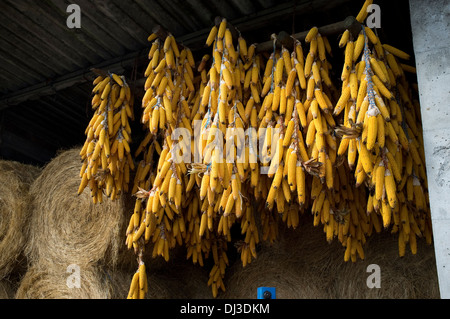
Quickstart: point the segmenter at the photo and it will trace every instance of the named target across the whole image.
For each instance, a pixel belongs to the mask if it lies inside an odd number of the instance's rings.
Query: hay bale
[[[82,165],[79,155],[79,147],[62,152],[46,165],[39,176],[31,186],[30,191],[33,198],[33,213],[31,217],[30,238],[26,251],[27,255],[33,263],[41,260],[62,265],[76,264],[80,266],[86,266],[101,263],[114,266],[121,262],[118,258],[126,258],[128,262],[133,254],[129,251],[125,251],[125,233],[126,213],[123,196],[113,202],[105,197],[102,204],[94,204],[92,200],[88,189],[78,196],[77,192],[80,182],[79,173]]]
[[[329,284],[332,288],[330,291],[331,298],[348,299],[346,298],[369,299],[379,298],[390,299],[436,299],[440,298],[436,265],[434,250],[433,246],[427,245],[424,240],[418,239],[417,243],[418,247],[416,256],[407,251],[404,257],[398,257],[398,250],[397,235],[392,235],[388,230],[369,238],[366,244],[365,251],[365,260],[354,263],[346,263],[337,265],[335,279]],[[367,279],[374,271],[367,267],[372,264],[379,265],[380,281],[380,288],[369,288],[367,285]]]
[[[380,298],[391,299],[414,298],[439,298],[439,292],[435,260],[433,247],[425,244],[423,240],[418,240],[418,251],[417,255],[408,254],[402,258],[398,257],[397,237],[388,231],[373,235],[369,237],[364,248],[365,254],[365,260],[357,260],[357,262],[344,262],[343,258],[345,249],[335,240],[328,244],[321,228],[312,226],[312,219],[307,216],[302,216],[300,227],[294,231],[280,225],[280,240],[272,245],[264,243],[258,253],[258,258],[244,268],[239,260],[228,269],[225,281],[227,291],[218,297],[227,299],[240,298],[256,298],[257,288],[261,286],[267,286],[276,287],[277,299],[313,299],[320,298],[327,299]],[[380,265],[381,279],[381,288],[371,288],[367,287],[367,279],[372,272],[367,272],[367,267],[370,263]]]
[[[80,267],[79,271],[80,279],[78,288],[71,279],[74,273],[69,271],[66,267],[57,264],[42,263],[35,264],[30,267],[21,281],[15,296],[16,299],[108,299],[112,296],[109,287],[101,273],[97,268],[92,266]]]
[[[40,172],[40,168],[18,162],[10,161],[0,160],[0,257],[0,280],[6,276],[18,266],[25,261],[23,257],[23,252],[28,236],[30,213],[31,211],[29,205],[30,201],[29,190],[30,186]]]

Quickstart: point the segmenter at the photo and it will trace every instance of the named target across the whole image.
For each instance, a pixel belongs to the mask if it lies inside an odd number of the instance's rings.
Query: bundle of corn
[[[133,96],[124,76],[119,76],[113,73],[98,75],[93,82],[94,86],[93,90],[92,107],[95,111],[85,131],[86,140],[79,154],[83,162],[80,172],[81,180],[79,184],[78,194],[82,193],[85,187],[89,185],[93,202],[102,203],[104,194],[113,201],[124,192],[128,192],[128,186],[130,179],[130,170],[134,170],[134,163],[130,154],[131,132],[129,118],[133,118]]]
[[[192,134],[192,127],[188,118],[196,114],[189,105],[193,103],[195,92],[193,81],[193,73],[194,61],[190,50],[179,45],[171,33],[161,35],[155,38],[149,53],[150,60],[146,73],[145,93],[142,100],[143,113],[142,122],[148,130],[147,135],[138,148],[135,155],[139,156],[149,142],[151,144],[144,152],[144,159],[139,163],[134,181],[133,192],[137,191],[133,215],[130,217],[126,234],[126,244],[129,249],[133,248],[138,260],[138,270],[133,276],[128,296],[138,296],[143,298],[147,289],[147,281],[145,257],[143,253],[146,244],[153,244],[152,258],[162,256],[167,262],[170,258],[169,251],[182,244],[185,228],[182,210],[192,201],[188,199],[188,182],[186,165],[180,159],[183,155],[178,151],[191,140],[183,140],[181,135],[176,139],[172,136],[176,129],[186,129]],[[159,155],[159,160],[154,159]]]
[[[2,160],[0,163],[0,178],[1,182],[0,189],[0,279],[5,277],[18,266],[21,261],[26,263],[23,257],[23,253],[29,234],[30,216],[31,212],[29,190],[30,186],[37,177],[40,172],[40,168],[16,162]]]
[[[369,192],[365,205],[369,221],[369,227],[363,227],[342,237],[341,242],[347,247],[346,258],[356,259],[354,245],[360,246],[373,224],[378,233],[383,228],[392,227],[392,233],[398,233],[399,256],[404,256],[407,242],[414,254],[417,250],[417,237],[424,237],[427,243],[431,243],[432,238],[431,221],[427,190],[427,182],[420,112],[420,107],[417,101],[417,94],[413,90],[413,84],[405,74],[399,59],[410,59],[408,54],[389,45],[383,44],[373,31],[362,24],[362,29],[354,42],[350,31],[346,30],[341,37],[339,46],[345,47],[345,59],[341,78],[343,82],[341,95],[333,113],[339,122],[344,124],[337,128],[337,132],[342,138],[339,145],[338,156],[347,159],[348,165],[354,172],[357,187],[366,185]],[[358,16],[359,22],[363,22],[367,14],[363,9]],[[356,249],[358,255],[363,259],[362,249]],[[364,7],[373,2],[366,1]],[[343,112],[343,118],[338,116]]]
[[[185,246],[188,258],[202,266],[209,257],[214,258],[208,282],[214,297],[224,290],[225,270],[229,266],[228,248],[233,241],[244,267],[257,257],[256,247],[260,242],[276,242],[281,222],[291,228],[298,228],[301,214],[310,211],[314,217],[313,226],[322,226],[329,244],[336,238],[345,249],[344,261],[365,259],[364,245],[371,235],[392,225],[392,233],[399,233],[399,256],[405,256],[405,243],[409,241],[412,253],[417,251],[416,237],[423,237],[431,244],[431,229],[417,92],[410,90],[415,85],[403,74],[414,70],[395,59],[409,57],[403,52],[382,43],[364,24],[355,42],[346,30],[340,40],[340,46],[345,48],[341,79],[333,79],[332,64],[327,60],[331,53],[331,45],[316,26],[310,29],[304,41],[309,47],[306,53],[300,41],[294,39],[292,45],[279,45],[277,38],[273,36],[273,53],[257,53],[255,43],[249,46],[241,34],[224,18],[219,18],[211,30],[205,42],[212,52],[203,56],[197,67],[190,50],[180,45],[170,33],[159,31],[150,36],[151,45],[146,77],[142,122],[149,131],[136,152],[144,156],[138,166],[132,193],[137,196],[134,212],[128,223],[126,245],[134,250],[138,259],[138,268],[133,276],[128,296],[143,298],[147,289],[147,276],[144,258],[146,245],[152,245],[151,255],[169,259],[169,251],[176,246]],[[361,24],[367,15],[366,9],[372,1],[366,0],[357,19]],[[231,228],[241,230],[237,237],[232,236]]]
[[[39,263],[44,261],[61,265],[77,264],[81,267],[100,263],[114,266],[120,263],[119,256],[125,258],[123,244],[123,231],[125,223],[125,207],[123,198],[112,202],[109,198],[102,203],[94,204],[89,193],[85,191],[78,196],[76,192],[81,179],[79,174],[82,164],[79,158],[79,147],[61,152],[43,169],[41,174],[33,183],[30,190],[33,200],[33,211],[30,221],[30,238],[26,248],[27,255],[32,263]]]
[[[208,283],[215,297],[220,289],[225,290],[223,282],[225,270],[229,263],[227,255],[227,243],[231,241],[231,234],[230,230],[234,223],[244,216],[251,222],[253,213],[252,208],[249,204],[249,191],[243,185],[249,176],[248,147],[246,149],[244,130],[247,124],[244,105],[247,106],[248,116],[253,108],[252,103],[259,100],[259,91],[261,87],[259,77],[259,64],[254,55],[254,46],[249,48],[241,35],[233,35],[234,28],[223,18],[212,28],[205,44],[212,47],[211,64],[199,90],[201,98],[199,115],[197,119],[201,121],[199,140],[194,142],[200,156],[199,162],[189,170],[196,182],[193,188],[198,189],[198,197],[194,197],[195,203],[188,225],[188,238],[194,238],[195,245],[188,246],[188,257],[192,255],[192,260],[205,259],[212,253],[213,262]],[[239,248],[243,251],[250,252],[250,242],[257,243],[259,238],[253,236],[253,227],[248,227],[248,235],[245,243]],[[190,226],[199,224],[199,228]],[[256,167],[253,173],[258,174]],[[201,71],[206,70],[206,64]],[[247,257],[252,258],[249,252]],[[194,119],[192,126],[196,124]]]
[[[247,179],[248,162],[226,163],[220,148],[225,134],[227,140],[235,138],[229,135],[228,129],[237,130],[238,138],[232,149],[227,150],[226,157],[235,158],[244,147],[242,138],[244,126],[252,112],[252,127],[257,128],[255,100],[259,104],[259,77],[260,61],[255,60],[253,45],[248,50],[244,39],[239,36],[239,50],[235,50],[232,35],[226,19],[222,19],[211,31],[206,43],[214,48],[212,63],[208,73],[206,66],[210,56],[204,56],[197,70],[201,75],[194,78],[191,68],[194,64],[189,50],[185,48],[177,54],[178,45],[172,35],[166,34],[164,39],[160,33],[151,37],[154,41],[149,54],[150,62],[146,72],[147,79],[143,101],[144,112],[142,122],[149,125],[153,140],[138,171],[134,189],[141,188],[134,215],[127,232],[129,245],[142,256],[142,247],[138,240],[145,244],[151,239],[154,244],[153,255],[162,255],[168,260],[168,251],[177,243],[186,245],[188,258],[202,266],[211,252],[214,260],[209,282],[215,297],[220,287],[224,288],[222,280],[228,260],[226,253],[227,243],[231,240],[230,229],[237,217],[244,216],[247,233],[245,244],[240,247],[242,254],[251,258],[250,250],[254,252],[254,246],[259,240],[253,224],[252,211],[246,189],[240,185]],[[202,154],[202,159],[186,171],[185,158],[181,158],[176,151],[181,148],[186,151],[187,147]],[[145,264],[140,260],[139,269],[133,278],[130,296],[142,291],[142,285],[137,285],[141,280],[145,283]],[[191,134],[186,141],[185,136],[173,141],[171,136],[177,128],[187,129]],[[196,121],[201,122],[200,133],[203,138],[199,141],[192,141],[192,133],[197,126]],[[258,187],[259,169],[252,165],[253,186]],[[152,164],[153,153],[156,149],[160,156],[157,165]],[[158,128],[164,140],[162,149],[157,139]],[[162,113],[167,120],[167,125],[160,121]],[[177,114],[177,120],[171,123],[172,114]],[[149,171],[155,166],[157,173],[153,175]],[[193,157],[191,152],[188,158],[189,163]],[[244,115],[244,102],[247,110]],[[150,137],[143,141],[149,143]],[[171,65],[166,62],[174,60]]]

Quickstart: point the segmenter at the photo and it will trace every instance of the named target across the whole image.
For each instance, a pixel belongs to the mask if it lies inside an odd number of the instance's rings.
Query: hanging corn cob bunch
[[[136,155],[145,150],[144,159],[139,163],[133,190],[138,189],[136,196],[135,208],[126,233],[127,237],[126,242],[128,248],[134,248],[135,252],[139,257],[139,268],[137,273],[141,279],[142,258],[143,252],[147,244],[153,244],[152,257],[162,256],[165,260],[169,261],[169,251],[177,244],[182,245],[185,231],[185,225],[183,210],[191,202],[187,200],[187,193],[188,183],[186,162],[190,161],[192,155],[183,153],[190,148],[191,141],[190,136],[186,139],[183,135],[177,136],[177,129],[184,129],[192,133],[191,123],[188,119],[191,115],[191,104],[195,98],[194,77],[193,69],[195,65],[191,51],[184,47],[180,50],[174,36],[169,33],[165,38],[156,37],[152,44],[149,55],[150,62],[145,73],[146,78],[145,93],[142,102],[143,111],[142,122],[148,129],[147,134],[137,151]],[[133,289],[144,289],[140,286],[131,284],[129,298],[138,296],[142,298],[142,294],[136,294]],[[157,164],[155,150],[159,157]]]
[[[244,215],[251,218],[253,211],[248,202],[249,194],[246,188],[242,186],[248,179],[249,164],[248,151],[245,142],[245,130],[248,119],[245,112],[244,103],[250,108],[253,104],[245,102],[246,94],[245,77],[251,87],[252,99],[258,100],[259,96],[257,89],[259,72],[253,55],[247,47],[244,39],[239,35],[239,45],[236,51],[233,41],[232,29],[227,23],[226,19],[222,19],[219,24],[211,29],[206,44],[213,47],[211,66],[208,73],[209,79],[201,94],[201,110],[205,109],[205,113],[201,123],[198,149],[202,157],[202,162],[193,169],[192,173],[202,176],[198,184],[201,204],[200,229],[200,236],[211,242],[209,246],[214,247],[213,255],[214,265],[210,273],[210,284],[215,297],[218,292],[218,287],[224,290],[223,279],[228,261],[226,253],[226,243],[231,241],[230,229],[234,223]],[[258,239],[254,232],[253,226],[244,230],[248,235],[239,248],[242,256],[247,255],[245,262],[251,257],[250,250],[255,254],[254,247]]]
[[[380,40],[369,27],[362,25],[362,29],[354,42],[349,30],[345,31],[340,41],[340,46],[345,48],[344,66],[341,79],[343,83],[341,95],[333,111],[336,117],[344,112],[343,124],[336,131],[342,137],[337,155],[347,157],[348,166],[353,169],[357,187],[366,184],[369,192],[366,209],[371,221],[377,232],[392,226],[392,233],[399,232],[399,255],[403,256],[405,252],[405,243],[409,242],[412,253],[417,253],[416,236],[426,236],[427,242],[431,243],[431,222],[427,203],[423,148],[418,141],[422,139],[417,109],[412,102],[408,83],[397,58],[409,59],[407,54],[389,45],[382,45]],[[349,238],[345,258],[355,258],[351,252],[356,240]],[[364,20],[365,14],[359,13],[360,22]]]
[[[83,163],[80,173],[81,181],[78,191],[80,195],[86,186],[89,186],[94,203],[102,202],[103,193],[113,201],[123,192],[128,192],[128,186],[130,179],[130,170],[134,170],[134,164],[130,154],[131,130],[128,119],[133,118],[133,97],[124,76],[112,73],[100,75],[93,81],[93,90],[92,107],[95,111],[85,131],[87,138],[80,152]]]
[[[327,56],[332,54],[327,38],[322,36],[315,26],[306,35],[305,42],[310,44],[309,52],[304,63],[304,72],[306,79],[305,111],[307,124],[305,141],[308,148],[308,154],[312,160],[316,160],[320,166],[317,174],[313,174],[311,185],[311,193],[313,221],[314,226],[322,225],[327,241],[330,242],[334,237],[338,237],[339,241],[343,242],[348,233],[358,233],[358,228],[352,227],[366,219],[361,206],[354,198],[357,193],[352,186],[351,180],[347,178],[349,171],[348,166],[343,166],[338,169],[339,163],[337,156],[337,139],[334,131],[336,124],[332,112],[338,93],[336,88],[330,77],[331,64],[327,61]],[[361,247],[355,246],[361,253]]]
[[[364,259],[364,245],[368,236],[389,228],[398,235],[400,256],[404,255],[407,242],[413,254],[417,250],[416,237],[424,237],[431,244],[431,227],[419,106],[406,72],[413,73],[416,69],[400,61],[409,59],[409,55],[390,45],[382,44],[374,32],[362,24],[372,1],[366,0],[356,19],[363,25],[357,36],[346,30],[341,37],[338,45],[345,50],[341,76],[342,88],[337,88],[328,57],[332,55],[330,43],[317,27],[310,28],[305,40],[308,50],[304,52],[301,41],[294,39],[292,47],[286,45],[276,46],[278,40],[273,36],[273,51],[265,55],[257,53],[255,44],[248,46],[241,34],[225,19],[217,20],[206,40],[206,46],[212,48],[211,54],[205,54],[194,71],[195,63],[190,50],[179,45],[170,33],[152,35],[142,108],[142,122],[148,133],[137,149],[135,156],[143,156],[137,167],[132,193],[136,195],[135,209],[128,226],[126,244],[138,255],[138,267],[130,285],[129,298],[143,298],[148,288],[143,257],[146,246],[152,245],[152,256],[169,259],[169,250],[177,245],[185,245],[188,259],[202,267],[211,254],[213,265],[210,270],[208,283],[214,297],[225,290],[224,281],[228,259],[229,242],[234,242],[244,267],[257,257],[257,246],[260,241],[276,241],[280,221],[293,228],[299,227],[299,214],[311,209],[314,226],[322,226],[327,242],[336,239],[345,247],[344,261]],[[240,226],[241,238],[232,238],[232,226]],[[180,134],[180,128],[189,134]]]
[[[273,51],[266,63],[263,76],[263,87],[261,93],[263,100],[258,115],[259,124],[258,131],[260,147],[260,159],[261,171],[265,171],[261,179],[266,182],[260,185],[266,185],[265,189],[259,190],[258,195],[265,199],[265,209],[261,217],[263,238],[265,241],[270,237],[271,242],[276,239],[276,231],[272,225],[275,216],[271,212],[276,206],[276,212],[282,216],[282,220],[290,227],[297,228],[299,208],[305,204],[305,185],[306,179],[303,164],[309,161],[299,124],[298,107],[304,113],[301,98],[301,90],[298,79],[303,75],[297,73],[296,66],[297,62],[295,52],[289,53],[288,49],[282,46],[280,51],[276,49],[276,37],[272,35],[273,41]]]

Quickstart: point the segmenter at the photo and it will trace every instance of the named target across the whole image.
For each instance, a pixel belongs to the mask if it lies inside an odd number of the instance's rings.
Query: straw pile
[[[402,259],[398,257],[397,238],[388,232],[383,232],[372,237],[367,241],[365,249],[366,257],[363,261],[359,260],[355,263],[343,261],[343,248],[335,241],[329,244],[324,239],[325,234],[318,228],[312,227],[312,220],[307,216],[301,216],[301,226],[295,230],[280,228],[280,240],[272,245],[266,243],[261,246],[257,259],[250,264],[243,268],[239,260],[231,267],[226,283],[227,291],[220,298],[256,298],[257,288],[263,286],[276,287],[276,297],[280,299],[310,299],[323,298],[327,299],[368,298],[402,299],[413,298],[439,298],[439,292],[434,252],[434,248],[418,241],[418,251],[417,255],[406,254]],[[372,272],[366,272],[369,264],[379,264],[381,277],[380,288],[368,288],[367,281]]]
[[[100,204],[94,204],[88,191],[83,192],[79,197],[77,191],[80,181],[79,173],[81,168],[81,164],[78,147],[60,153],[46,166],[31,187],[30,192],[33,198],[33,213],[31,218],[30,237],[26,252],[33,263],[44,261],[63,265],[76,264],[80,267],[102,263],[114,266],[118,264],[118,259],[124,244],[123,230],[126,214],[123,198],[113,201],[106,199]]]
[[[0,257],[0,279],[7,276],[18,267],[21,268],[25,262],[23,256],[23,252],[28,236],[30,214],[29,201],[30,203],[29,190],[30,186],[40,172],[39,168],[33,166],[11,161],[0,160]]]
[[[134,258],[132,252],[126,250],[124,246],[124,237],[126,214],[126,207],[123,197],[113,202],[107,199],[101,204],[94,205],[87,190],[77,197],[77,191],[80,180],[79,174],[81,167],[79,147],[61,152],[47,164],[31,186],[30,193],[32,200],[32,212],[30,220],[30,233],[25,252],[29,262],[29,267],[18,288],[16,298],[45,299],[55,298],[60,299],[97,299],[110,298],[111,290],[101,269],[114,269],[115,267],[131,265]],[[72,274],[67,272],[70,265],[75,265],[80,268],[81,288],[68,288],[66,281]]]
[[[76,273],[68,272],[66,267],[56,264],[49,264],[39,263],[31,266],[23,278],[15,296],[16,299],[109,299],[110,293],[108,287],[100,273],[93,267],[84,267],[79,269],[79,287],[76,281],[72,281]]]
[[[434,248],[421,241],[417,241],[418,249],[417,255],[413,255],[408,251],[403,258],[398,257],[398,247],[397,238],[388,232],[383,232],[367,240],[366,259],[355,264],[345,263],[336,266],[336,272],[333,280],[329,283],[332,288],[330,291],[330,298],[351,299],[377,298],[402,299],[436,299],[440,298]],[[380,288],[375,288],[369,289],[367,286],[367,279],[374,272],[367,267],[372,264],[378,265],[380,272]]]

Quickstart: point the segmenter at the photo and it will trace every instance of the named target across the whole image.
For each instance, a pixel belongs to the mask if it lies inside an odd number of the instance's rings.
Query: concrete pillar
[[[419,88],[426,160],[429,189],[431,212],[435,251],[441,298],[450,299],[450,43],[449,39],[450,29],[450,0],[434,0],[430,1],[416,0],[410,0],[411,23]]]

